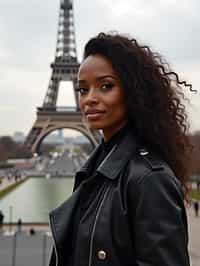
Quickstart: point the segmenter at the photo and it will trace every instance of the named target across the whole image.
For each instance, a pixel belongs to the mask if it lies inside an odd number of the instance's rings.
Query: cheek
[[[118,97],[113,97],[113,99],[115,98],[115,101],[110,102],[110,110],[111,112],[116,114],[120,116],[125,116],[123,115],[127,112],[126,111],[124,100],[123,99],[122,101],[123,97],[122,95],[118,95],[116,96]]]
[[[80,96],[78,99],[78,102],[80,110],[83,110],[83,101]]]
[[[115,117],[119,119],[120,120],[125,118],[126,116],[126,111],[124,106],[125,105],[121,103],[121,104],[116,107],[115,110]]]

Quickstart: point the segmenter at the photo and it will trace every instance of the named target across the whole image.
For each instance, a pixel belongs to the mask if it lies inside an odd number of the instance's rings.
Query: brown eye
[[[108,90],[113,89],[111,88],[115,85],[111,83],[104,83],[103,85],[102,83],[101,89],[106,90],[104,91]]]
[[[88,91],[88,89],[83,87],[79,87],[81,88],[77,88],[76,91],[81,95],[86,95]]]

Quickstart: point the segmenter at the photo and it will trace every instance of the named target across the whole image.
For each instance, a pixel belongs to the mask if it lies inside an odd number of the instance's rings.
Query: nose
[[[85,98],[85,104],[94,104],[98,103],[99,99],[97,89],[93,88],[90,88]]]

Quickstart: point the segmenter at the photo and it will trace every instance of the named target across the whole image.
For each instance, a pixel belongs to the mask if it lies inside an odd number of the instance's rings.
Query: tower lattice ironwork
[[[60,3],[56,50],[55,55],[55,59],[51,66],[52,71],[48,87],[42,107],[37,108],[37,118],[25,141],[25,145],[30,148],[32,152],[37,152],[42,141],[49,133],[57,129],[66,128],[76,129],[84,134],[91,141],[94,146],[98,145],[99,137],[99,132],[89,130],[83,121],[78,105],[78,96],[75,88],[77,80],[77,74],[79,66],[77,57],[75,33],[74,19],[73,4],[73,0],[61,0]],[[60,108],[57,104],[60,82],[62,81],[70,81],[72,82],[75,99],[75,108]]]

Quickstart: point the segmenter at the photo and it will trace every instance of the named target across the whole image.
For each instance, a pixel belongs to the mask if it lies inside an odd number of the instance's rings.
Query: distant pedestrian
[[[4,231],[3,230],[3,227],[4,215],[2,211],[0,209],[0,232]]]
[[[194,206],[195,216],[198,217],[199,215],[199,202],[197,201],[195,201],[193,205]]]
[[[200,191],[200,181],[198,179],[197,184],[197,190]]]
[[[19,232],[20,234],[22,227],[22,221],[20,217],[17,222],[17,232]]]
[[[35,235],[35,233],[36,233],[34,228],[30,228],[30,232],[29,230],[30,235]]]

